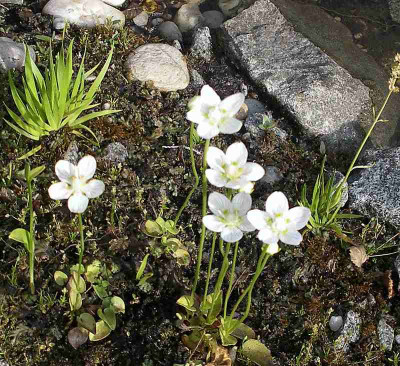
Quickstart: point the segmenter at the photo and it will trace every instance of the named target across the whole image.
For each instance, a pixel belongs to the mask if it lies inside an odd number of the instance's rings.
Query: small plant
[[[19,133],[33,140],[37,140],[53,131],[57,131],[65,126],[71,127],[77,135],[83,136],[76,130],[84,129],[96,138],[95,134],[84,124],[91,119],[117,112],[119,110],[106,110],[95,112],[81,116],[82,112],[97,106],[93,101],[111,61],[113,51],[113,47],[101,71],[88,90],[85,90],[85,81],[97,68],[99,64],[85,73],[84,66],[85,53],[83,57],[75,79],[73,77],[72,56],[73,40],[69,45],[66,57],[63,46],[53,62],[51,43],[49,49],[49,66],[43,76],[30,56],[27,47],[25,47],[26,60],[25,73],[23,79],[23,90],[17,89],[10,71],[8,77],[12,96],[20,116],[15,113],[6,105],[6,109],[14,122],[4,119],[7,124]]]
[[[69,331],[68,338],[69,343],[75,348],[77,348],[88,340],[94,341],[98,341],[107,337],[116,327],[116,314],[125,312],[125,303],[120,297],[111,295],[108,289],[109,285],[108,279],[110,274],[105,265],[102,265],[100,261],[96,260],[84,269],[78,264],[71,267],[69,276],[61,271],[56,271],[54,275],[55,282],[61,286],[65,286],[62,293],[68,293],[69,303],[72,321],[76,319],[78,325]],[[94,290],[95,293],[101,302],[101,305],[93,304],[85,300],[90,297],[86,295],[90,288]],[[89,289],[87,289],[87,283],[91,284]],[[95,315],[101,320],[96,321]],[[80,273],[84,275],[84,279]]]
[[[35,251],[35,221],[33,208],[32,193],[32,182],[36,177],[42,173],[45,168],[44,166],[37,167],[31,170],[29,163],[25,163],[24,177],[26,181],[28,189],[28,196],[29,220],[29,231],[25,230],[27,229],[19,228],[15,229],[10,233],[9,238],[23,244],[25,248],[29,255],[29,284],[31,293],[33,296],[35,292],[34,277]]]

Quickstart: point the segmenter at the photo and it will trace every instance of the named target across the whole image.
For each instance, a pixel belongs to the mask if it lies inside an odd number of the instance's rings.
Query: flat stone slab
[[[310,136],[317,137],[324,141],[328,153],[343,153],[351,157],[355,152],[372,120],[371,115],[372,105],[370,90],[360,79],[369,78],[365,84],[386,89],[372,93],[377,95],[375,102],[379,102],[387,90],[387,76],[371,58],[360,50],[356,51],[357,46],[352,43],[352,38],[348,29],[315,6],[299,4],[289,0],[258,0],[252,6],[221,26],[220,35],[226,52],[248,75],[253,82],[263,91],[274,97],[297,121]],[[392,139],[397,121],[397,116],[392,123],[380,128],[381,133],[375,133],[371,139],[375,146],[384,147],[393,145]],[[368,76],[363,70],[363,66],[353,66],[350,73],[347,69],[359,61],[368,58]],[[348,37],[345,48],[341,47],[337,56],[333,57],[335,47],[342,43],[342,37]],[[344,57],[350,51],[346,47],[351,49],[351,57]],[[342,34],[337,42],[338,34]]]
[[[400,229],[400,191],[398,187],[400,180],[400,148],[392,148],[378,151],[369,151],[362,160],[362,164],[371,165],[371,168],[356,170],[349,185],[349,204],[351,208],[369,217],[374,217],[390,223]]]

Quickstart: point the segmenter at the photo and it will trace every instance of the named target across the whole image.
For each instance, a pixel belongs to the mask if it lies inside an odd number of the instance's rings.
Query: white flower
[[[208,204],[213,215],[208,215],[203,217],[203,223],[209,230],[221,233],[221,238],[226,242],[235,242],[241,239],[243,235],[242,231],[249,232],[256,230],[248,220],[246,216],[247,213],[251,207],[252,201],[251,197],[249,194],[242,192],[237,194],[231,201],[224,195],[216,192],[214,192],[209,195]]]
[[[205,139],[210,139],[218,135],[220,133],[231,134],[239,131],[243,123],[234,117],[244,102],[245,97],[242,93],[237,93],[226,98],[222,101],[213,89],[206,84],[201,90],[200,96],[193,97],[189,104],[189,111],[187,114],[187,119],[194,123],[198,124],[197,131],[198,135]]]
[[[239,189],[247,193],[251,193],[253,186],[251,182],[261,179],[265,173],[264,169],[257,163],[247,163],[248,152],[245,146],[242,142],[237,142],[230,145],[226,150],[226,154],[221,150],[215,147],[210,146],[207,155],[207,162],[211,169],[206,169],[206,175],[210,183],[218,187],[225,187],[235,189]]]
[[[55,183],[50,186],[48,191],[51,198],[57,200],[68,199],[68,207],[71,212],[76,213],[83,213],[86,209],[88,205],[88,199],[98,197],[104,192],[105,186],[103,182],[99,180],[92,179],[96,169],[96,159],[92,156],[89,155],[84,157],[79,161],[77,166],[65,160],[61,160],[57,162],[55,168],[56,174],[61,182]]]
[[[302,235],[298,231],[306,225],[311,215],[310,209],[303,207],[295,207],[289,210],[288,200],[282,192],[273,192],[268,198],[266,202],[266,211],[256,210],[249,211],[247,215],[248,220],[259,230],[258,239],[265,243],[274,244],[280,240],[284,243],[292,245],[299,245],[302,239]]]

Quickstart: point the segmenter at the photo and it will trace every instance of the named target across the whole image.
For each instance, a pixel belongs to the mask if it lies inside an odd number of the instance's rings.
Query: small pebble
[[[338,331],[342,326],[343,324],[343,318],[340,316],[332,316],[329,321],[329,325],[330,329],[334,332]]]

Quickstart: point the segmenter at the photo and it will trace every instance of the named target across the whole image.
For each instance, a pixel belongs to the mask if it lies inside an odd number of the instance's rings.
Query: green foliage
[[[75,265],[71,267],[69,276],[61,271],[56,271],[54,275],[55,282],[60,286],[66,286],[64,292],[68,293],[71,314],[76,317],[77,327],[71,329],[68,335],[68,339],[71,345],[76,348],[85,343],[88,339],[92,341],[98,341],[108,336],[112,330],[116,330],[116,314],[125,312],[125,303],[120,297],[112,295],[108,289],[109,283],[107,280],[110,273],[105,266],[100,261],[96,260],[84,268],[81,268],[84,278],[78,275],[79,266]],[[86,302],[87,287],[86,282],[90,284],[94,292],[98,297],[102,305],[96,305],[98,311],[93,313],[93,305]],[[99,319],[97,322],[95,316],[96,314]]]
[[[13,122],[4,119],[7,124],[19,133],[33,140],[37,140],[53,131],[57,131],[65,126],[73,129],[75,133],[82,136],[77,130],[83,128],[96,138],[95,134],[84,124],[91,119],[117,112],[117,110],[111,110],[94,112],[81,116],[82,112],[98,106],[93,101],[111,61],[113,52],[112,48],[104,65],[99,74],[88,90],[85,90],[85,81],[97,68],[99,64],[85,73],[84,67],[85,53],[75,78],[73,78],[72,53],[73,41],[71,41],[65,56],[63,45],[53,61],[52,48],[50,42],[49,53],[49,65],[43,76],[35,63],[31,58],[27,47],[25,47],[26,57],[25,71],[22,79],[23,89],[17,89],[10,71],[8,77],[13,100],[20,115],[15,114],[7,105],[6,108]]]
[[[341,233],[341,229],[339,220],[349,218],[357,218],[362,217],[361,215],[349,214],[339,214],[337,213],[341,206],[341,200],[344,189],[344,182],[334,183],[334,177],[332,174],[326,183],[324,169],[326,160],[326,156],[325,154],[321,165],[321,169],[314,186],[311,201],[308,200],[307,195],[307,186],[304,184],[301,191],[301,198],[299,202],[300,205],[309,208],[311,212],[311,216],[307,225],[308,230],[320,235],[324,231],[333,230],[338,233]]]

